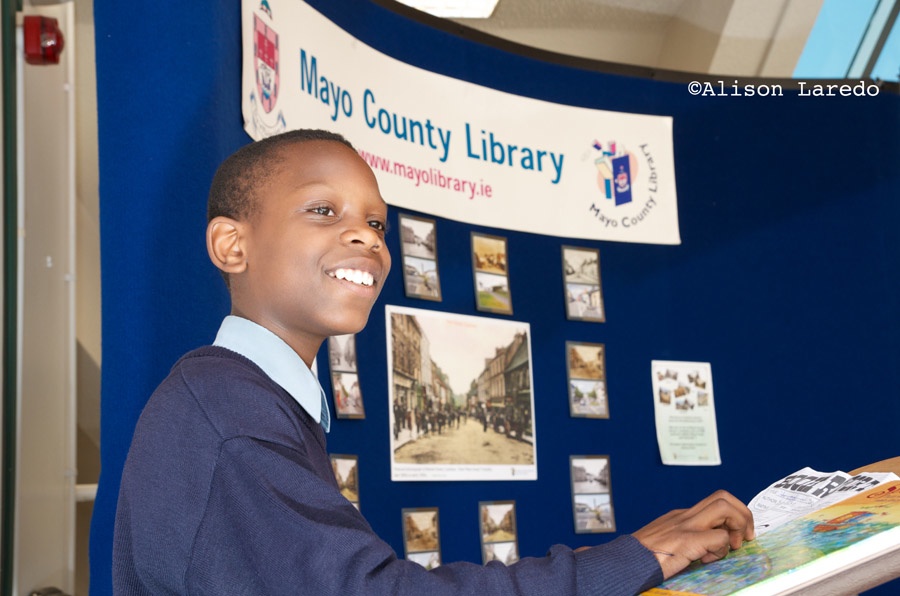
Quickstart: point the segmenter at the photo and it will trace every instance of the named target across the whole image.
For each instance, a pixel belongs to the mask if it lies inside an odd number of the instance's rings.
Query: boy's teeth
[[[370,273],[358,270],[346,269],[341,268],[336,270],[334,276],[336,278],[352,282],[360,285],[369,286],[373,285],[374,279]]]

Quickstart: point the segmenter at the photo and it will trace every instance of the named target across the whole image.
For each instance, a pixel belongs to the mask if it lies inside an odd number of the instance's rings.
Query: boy
[[[387,209],[371,170],[342,137],[322,131],[304,130],[285,133],[244,147],[222,163],[213,181],[209,199],[208,253],[225,277],[232,299],[232,313],[222,324],[214,344],[186,354],[151,397],[138,423],[123,475],[115,528],[113,578],[115,594],[399,595],[574,594],[631,594],[654,585],[695,560],[714,560],[752,536],[752,518],[744,506],[725,492],[716,493],[690,510],[672,512],[635,533],[599,547],[574,550],[555,545],[546,557],[524,559],[515,565],[451,563],[430,571],[397,557],[339,491],[324,444],[330,418],[324,394],[309,368],[322,342],[329,336],[360,332],[388,274],[392,262],[384,243]]]

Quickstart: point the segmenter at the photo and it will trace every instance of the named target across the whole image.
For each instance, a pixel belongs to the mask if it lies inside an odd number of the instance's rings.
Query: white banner
[[[243,114],[248,135],[257,140],[284,130],[300,128],[325,128],[345,135],[375,171],[383,196],[390,205],[473,224],[565,237],[660,244],[680,244],[675,184],[671,118],[604,111],[563,105],[510,94],[416,68],[364,45],[301,0],[243,0]]]

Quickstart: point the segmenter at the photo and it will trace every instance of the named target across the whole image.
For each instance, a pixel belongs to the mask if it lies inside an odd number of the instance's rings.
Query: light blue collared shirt
[[[323,389],[311,370],[293,349],[279,337],[267,329],[247,319],[230,315],[223,320],[213,345],[225,348],[244,356],[262,369],[271,379],[288,392],[313,419],[320,422],[326,434],[330,429],[330,414]]]

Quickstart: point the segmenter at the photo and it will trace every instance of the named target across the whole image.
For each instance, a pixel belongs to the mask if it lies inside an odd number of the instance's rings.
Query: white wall
[[[60,65],[46,66],[24,65],[20,111],[24,119],[20,158],[24,168],[24,204],[20,206],[21,267],[20,378],[17,467],[14,580],[15,594],[27,594],[36,589],[53,585],[71,594],[74,586],[75,385],[74,266],[74,61],[72,57],[74,14],[72,4],[25,8],[24,14],[56,17],[67,38]]]

